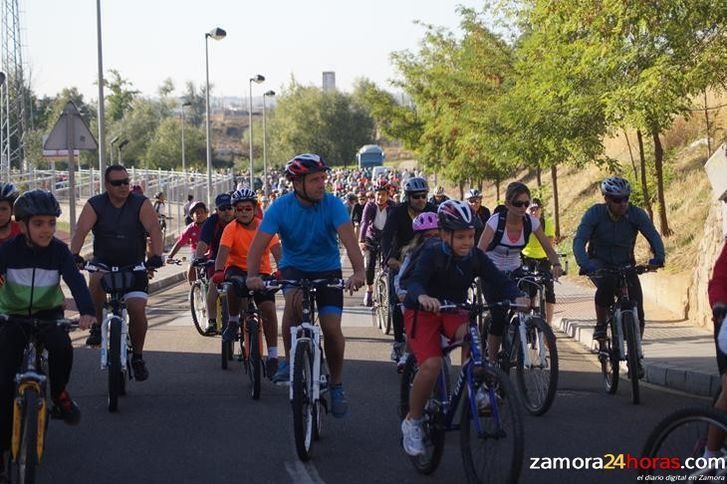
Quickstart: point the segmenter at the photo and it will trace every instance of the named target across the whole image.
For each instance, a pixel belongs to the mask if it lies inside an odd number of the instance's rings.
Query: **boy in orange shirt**
[[[217,284],[235,276],[247,278],[247,256],[250,245],[258,229],[261,220],[255,216],[258,206],[257,198],[254,192],[248,189],[242,189],[234,192],[232,196],[232,205],[235,211],[235,221],[228,224],[223,232],[215,264],[215,272],[211,280]],[[260,309],[268,352],[266,364],[267,375],[274,375],[277,370],[277,318],[274,294],[257,292],[253,297],[256,304]],[[243,286],[237,286],[240,290],[228,294],[230,318],[222,336],[224,341],[233,341],[240,324],[241,297],[249,297],[247,289]],[[261,260],[260,273],[266,275],[273,275],[270,254],[274,257],[277,265],[281,257],[281,246],[278,236],[273,236]]]

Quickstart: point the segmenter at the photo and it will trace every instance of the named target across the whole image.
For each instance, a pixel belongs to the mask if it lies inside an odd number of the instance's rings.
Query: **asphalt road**
[[[247,377],[236,364],[226,371],[219,369],[219,339],[200,337],[193,327],[187,310],[185,282],[150,298],[150,328],[145,355],[151,375],[147,382],[132,382],[115,415],[106,411],[106,374],[99,369],[98,351],[81,347],[86,332],[72,334],[77,346],[70,391],[83,409],[83,419],[79,427],[69,427],[55,420],[50,427],[40,483],[125,483],[129,482],[220,483],[241,482],[252,483],[303,482],[352,483],[464,482],[457,434],[449,434],[441,466],[431,478],[417,475],[399,446],[399,422],[396,410],[399,378],[389,358],[391,338],[372,328],[368,311],[359,307],[360,296],[345,299],[348,310],[343,323],[347,342],[344,380],[351,410],[347,419],[324,418],[323,438],[315,444],[313,460],[305,466],[297,460],[292,441],[292,422],[287,389],[264,382],[260,401],[250,400]],[[624,451],[637,456],[648,433],[665,414],[684,406],[706,404],[704,400],[647,386],[642,389],[642,405],[632,406],[628,386],[622,385],[617,396],[608,396],[602,390],[595,358],[560,334],[560,385],[554,405],[544,417],[525,417],[526,453],[521,483],[573,482],[616,483],[636,481],[633,470],[554,471],[529,469],[531,457],[596,457]]]

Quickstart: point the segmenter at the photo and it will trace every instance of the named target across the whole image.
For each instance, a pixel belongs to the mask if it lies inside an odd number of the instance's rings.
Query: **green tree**
[[[161,168],[167,170],[174,169],[181,170],[182,151],[181,140],[181,120],[169,116],[160,123],[148,145],[144,158],[148,163],[150,168]],[[185,149],[187,169],[194,168],[202,169],[206,162],[206,141],[205,134],[201,128],[185,125]]]
[[[107,111],[111,120],[116,121],[121,120],[132,107],[132,103],[140,91],[131,89],[132,84],[129,80],[122,78],[120,72],[113,69],[109,71],[111,79],[109,81],[105,81],[110,93],[105,99],[108,104]]]

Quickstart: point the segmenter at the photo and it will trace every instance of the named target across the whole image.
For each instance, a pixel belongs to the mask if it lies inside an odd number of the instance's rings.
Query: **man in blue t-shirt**
[[[252,290],[264,289],[263,281],[258,277],[261,256],[274,234],[279,233],[282,245],[282,258],[280,265],[283,280],[342,278],[341,263],[337,241],[339,237],[351,262],[354,273],[346,282],[346,288],[352,292],[363,286],[365,279],[364,263],[348,213],[341,200],[325,191],[328,167],[317,154],[301,154],[289,161],[286,166],[286,175],[292,182],[294,191],[279,198],[269,207],[248,252],[248,270],[247,287]],[[334,417],[344,417],[347,411],[347,403],[341,382],[345,343],[341,327],[343,300],[343,290],[330,288],[318,288],[316,294],[316,300],[321,327],[325,338],[325,351],[331,374],[331,409]],[[300,290],[284,292],[286,303],[283,318],[283,333],[286,361],[281,363],[273,381],[279,383],[290,381],[288,361],[291,342],[290,327],[300,321],[301,307]]]

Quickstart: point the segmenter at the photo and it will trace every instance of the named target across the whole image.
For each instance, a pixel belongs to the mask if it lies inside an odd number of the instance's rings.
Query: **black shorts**
[[[147,299],[149,294],[149,281],[148,272],[144,271],[145,272],[132,272],[132,283],[126,290],[124,294],[126,298],[136,298]],[[112,264],[103,263],[107,266]],[[97,261],[100,262],[104,261]]]
[[[343,290],[334,288],[322,287],[316,289],[315,297],[319,315],[334,314],[342,315],[343,305]],[[304,272],[292,267],[281,268],[282,279],[291,280],[299,280],[304,278],[311,279],[329,279],[342,278],[342,271],[339,269],[331,271],[321,272]]]
[[[264,302],[275,302],[275,296],[274,292],[267,291],[265,292],[255,292],[253,299],[258,307]],[[225,270],[225,278],[239,277],[246,278],[247,274],[242,268],[231,266]],[[238,296],[244,298],[249,298],[250,296],[249,291],[244,283],[240,284],[236,283],[234,287]]]
[[[714,324],[714,339],[717,358],[718,369],[720,375],[724,375],[727,371],[727,356],[720,349],[717,342],[718,336],[722,323]]]

